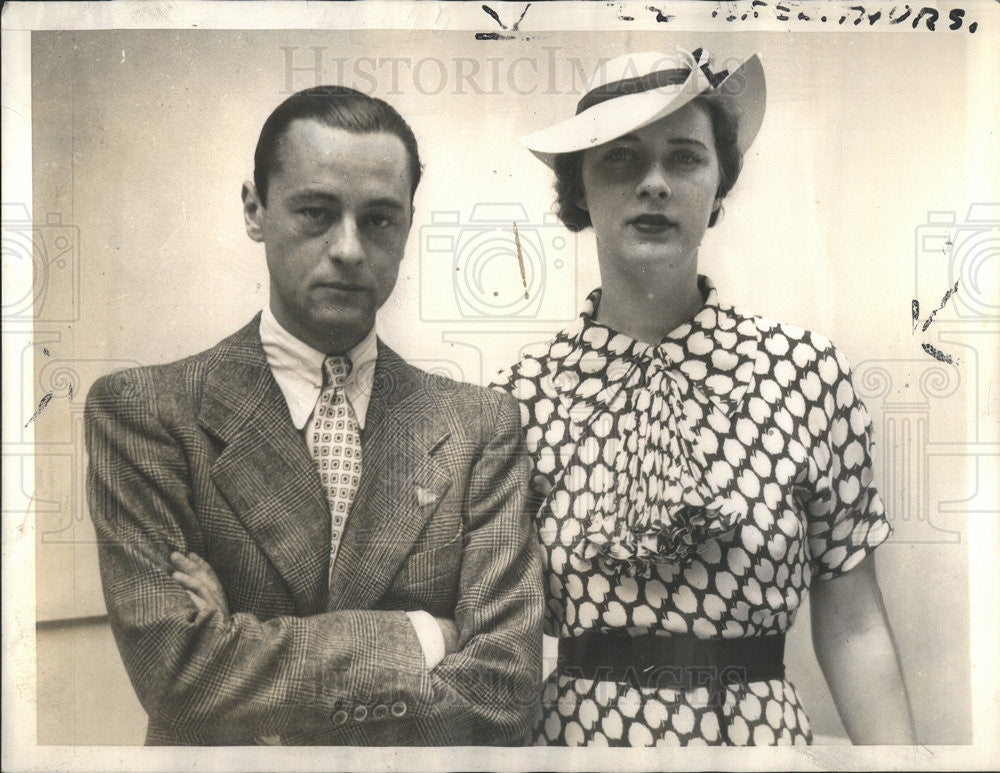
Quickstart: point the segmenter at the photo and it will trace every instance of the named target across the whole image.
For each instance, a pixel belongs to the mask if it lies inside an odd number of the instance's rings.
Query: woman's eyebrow
[[[698,146],[707,150],[707,146],[701,141],[692,137],[682,136],[672,137],[667,141],[674,144],[686,144]],[[639,137],[634,134],[625,134],[610,142],[639,142]]]
[[[669,140],[670,143],[694,145],[707,149],[707,146],[699,140],[688,137],[674,137]]]

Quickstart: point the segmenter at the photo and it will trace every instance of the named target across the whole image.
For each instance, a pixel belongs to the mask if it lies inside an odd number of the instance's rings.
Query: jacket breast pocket
[[[413,607],[440,614],[450,614],[456,597],[462,560],[463,535],[460,533],[446,543],[410,554],[406,559],[396,576],[392,586],[393,594]]]

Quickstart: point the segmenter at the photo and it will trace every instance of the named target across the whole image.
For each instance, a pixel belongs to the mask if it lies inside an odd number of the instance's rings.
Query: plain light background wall
[[[562,326],[598,281],[592,235],[573,236],[553,222],[550,173],[515,138],[570,114],[596,61],[628,51],[707,47],[721,63],[761,52],[770,89],[766,120],[720,223],[705,238],[699,261],[725,299],[743,308],[822,332],[846,351],[873,412],[881,461],[877,472],[897,534],[878,554],[879,570],[923,744],[970,741],[968,517],[983,510],[974,481],[987,470],[977,451],[993,430],[978,423],[998,405],[982,370],[984,302],[951,305],[927,332],[911,331],[910,300],[919,296],[925,317],[951,282],[951,263],[927,240],[946,232],[973,251],[999,227],[996,221],[968,224],[969,204],[990,202],[969,170],[988,161],[975,155],[987,137],[973,75],[977,67],[967,35],[864,33],[539,33],[515,40],[476,41],[471,32],[377,31],[138,31],[34,32],[32,49],[33,201],[36,270],[46,277],[36,296],[36,348],[22,356],[29,383],[26,417],[48,391],[53,400],[35,422],[36,457],[25,461],[22,481],[34,480],[37,523],[39,743],[139,743],[145,724],[108,633],[83,485],[82,399],[96,377],[118,367],[166,362],[203,350],[243,325],[268,299],[263,250],[244,233],[239,197],[262,120],[290,91],[337,80],[387,99],[408,119],[417,136],[426,169],[397,289],[379,317],[382,336],[404,356],[423,367],[478,383]],[[788,665],[819,735],[844,734],[811,651],[807,609],[802,610],[789,645]],[[531,304],[517,303],[522,292],[509,221],[516,220],[526,251]],[[957,368],[936,363],[919,347],[925,341],[961,357]],[[929,212],[953,212],[956,224],[945,228]]]

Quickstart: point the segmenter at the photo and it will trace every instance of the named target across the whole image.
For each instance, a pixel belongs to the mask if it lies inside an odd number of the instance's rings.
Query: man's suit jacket
[[[363,470],[328,590],[330,512],[312,458],[265,360],[256,320],[203,354],[171,364],[118,372],[96,382],[87,400],[88,494],[98,537],[102,579],[111,625],[130,678],[149,717],[147,744],[243,744],[278,733],[286,743],[368,745],[518,743],[535,717],[540,676],[542,597],[540,559],[533,527],[523,505],[527,474],[516,405],[507,395],[433,376],[408,365],[380,342],[373,391],[362,436]],[[211,564],[226,591],[231,617],[198,612],[184,590],[171,579],[168,557],[172,550],[196,552]],[[418,609],[456,620],[460,647],[430,672],[406,611]]]

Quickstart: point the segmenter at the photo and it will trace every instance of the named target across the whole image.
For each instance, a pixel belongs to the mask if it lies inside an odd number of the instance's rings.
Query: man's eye
[[[396,218],[386,213],[371,213],[366,216],[364,220],[365,224],[371,228],[380,229],[388,228],[396,224]]]
[[[327,212],[325,209],[313,207],[306,207],[299,210],[299,214],[308,220],[319,221],[325,219],[327,216]]]

